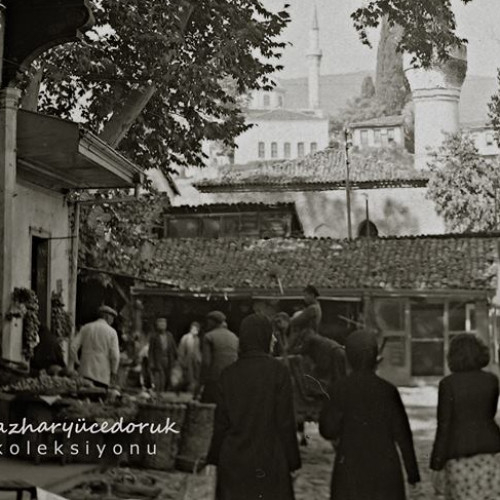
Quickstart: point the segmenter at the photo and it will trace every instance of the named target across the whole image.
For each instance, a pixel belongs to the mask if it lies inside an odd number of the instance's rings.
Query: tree
[[[401,38],[403,29],[398,25],[390,25],[386,16],[382,21],[379,43],[377,53],[376,82],[376,98],[387,110],[391,114],[399,114],[410,97],[410,92],[409,85],[405,76],[403,68],[403,60],[402,53],[397,50],[399,42]]]
[[[234,137],[247,128],[240,111],[237,96],[253,89],[272,89],[271,73],[281,68],[276,62],[285,43],[275,40],[290,19],[285,9],[275,13],[264,8],[261,1],[255,0],[100,0],[95,8],[96,24],[81,43],[67,44],[49,52],[46,58],[40,107],[43,112],[66,118],[77,115],[94,132],[102,132],[107,122],[118,114],[126,115],[126,133],[118,148],[128,157],[145,168],[173,169],[175,164],[202,165],[201,141],[205,139],[220,140],[231,146]],[[121,123],[113,124],[112,137],[122,134]]]
[[[89,268],[116,271],[133,276],[139,276],[151,270],[154,264],[148,251],[149,247],[154,245],[156,239],[155,228],[163,224],[163,213],[168,204],[165,196],[150,189],[134,200],[118,201],[124,199],[123,192],[116,190],[95,193],[90,196],[84,195],[89,203],[82,205],[80,219],[79,261],[81,266]],[[106,276],[102,275],[101,279],[106,282]]]
[[[432,160],[429,164],[430,172],[427,197],[434,201],[438,214],[443,216],[449,230],[458,232],[475,231],[489,231],[498,229],[498,213],[500,197],[498,175],[499,161],[493,161],[485,158],[480,155],[471,136],[467,134],[457,134],[449,137],[438,151],[434,152]]]
[[[362,83],[361,92],[361,98],[364,99],[370,99],[374,97],[375,95],[375,86],[373,82],[373,80],[371,76],[366,76],[368,77],[365,77]]]
[[[407,52],[414,55],[414,63],[427,67],[432,63],[435,57],[447,59],[450,49],[461,45],[467,41],[456,34],[456,20],[452,8],[451,0],[370,0],[361,7],[354,11],[351,17],[363,43],[370,45],[367,29],[377,27],[385,17],[389,27],[400,26],[402,30],[398,46],[399,52]],[[466,5],[473,0],[460,0]]]
[[[499,87],[496,93],[492,96],[491,101],[489,104],[489,116],[492,125],[495,131],[496,140],[498,145],[500,146],[500,69],[497,75],[497,79]]]

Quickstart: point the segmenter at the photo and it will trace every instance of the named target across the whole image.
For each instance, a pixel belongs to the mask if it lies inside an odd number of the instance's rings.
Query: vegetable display
[[[0,387],[0,391],[12,393],[30,393],[38,395],[57,395],[67,393],[72,393],[77,392],[82,389],[89,389],[94,387],[90,381],[80,377],[74,378],[59,376],[49,376],[43,373],[38,378],[28,378],[22,379],[12,384]]]

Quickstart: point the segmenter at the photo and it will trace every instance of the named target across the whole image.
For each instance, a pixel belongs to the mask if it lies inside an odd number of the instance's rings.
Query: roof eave
[[[78,153],[88,160],[106,169],[123,182],[117,182],[116,187],[132,187],[138,184],[142,184],[144,180],[144,172],[138,167],[119,153],[106,143],[90,132],[82,131],[78,147]]]

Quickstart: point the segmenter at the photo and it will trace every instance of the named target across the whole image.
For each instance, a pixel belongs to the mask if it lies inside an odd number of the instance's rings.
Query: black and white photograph
[[[500,0],[0,0],[0,500],[500,500]]]

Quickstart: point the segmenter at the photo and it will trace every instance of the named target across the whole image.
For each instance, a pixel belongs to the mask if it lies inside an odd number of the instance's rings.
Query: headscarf
[[[357,330],[348,336],[345,343],[346,353],[349,363],[354,371],[360,371],[364,370],[373,371],[377,365],[378,345],[374,335],[363,330]]]
[[[241,355],[249,352],[256,352],[269,354],[273,329],[270,320],[266,317],[260,314],[251,314],[244,319],[240,325],[239,344],[239,351]]]

